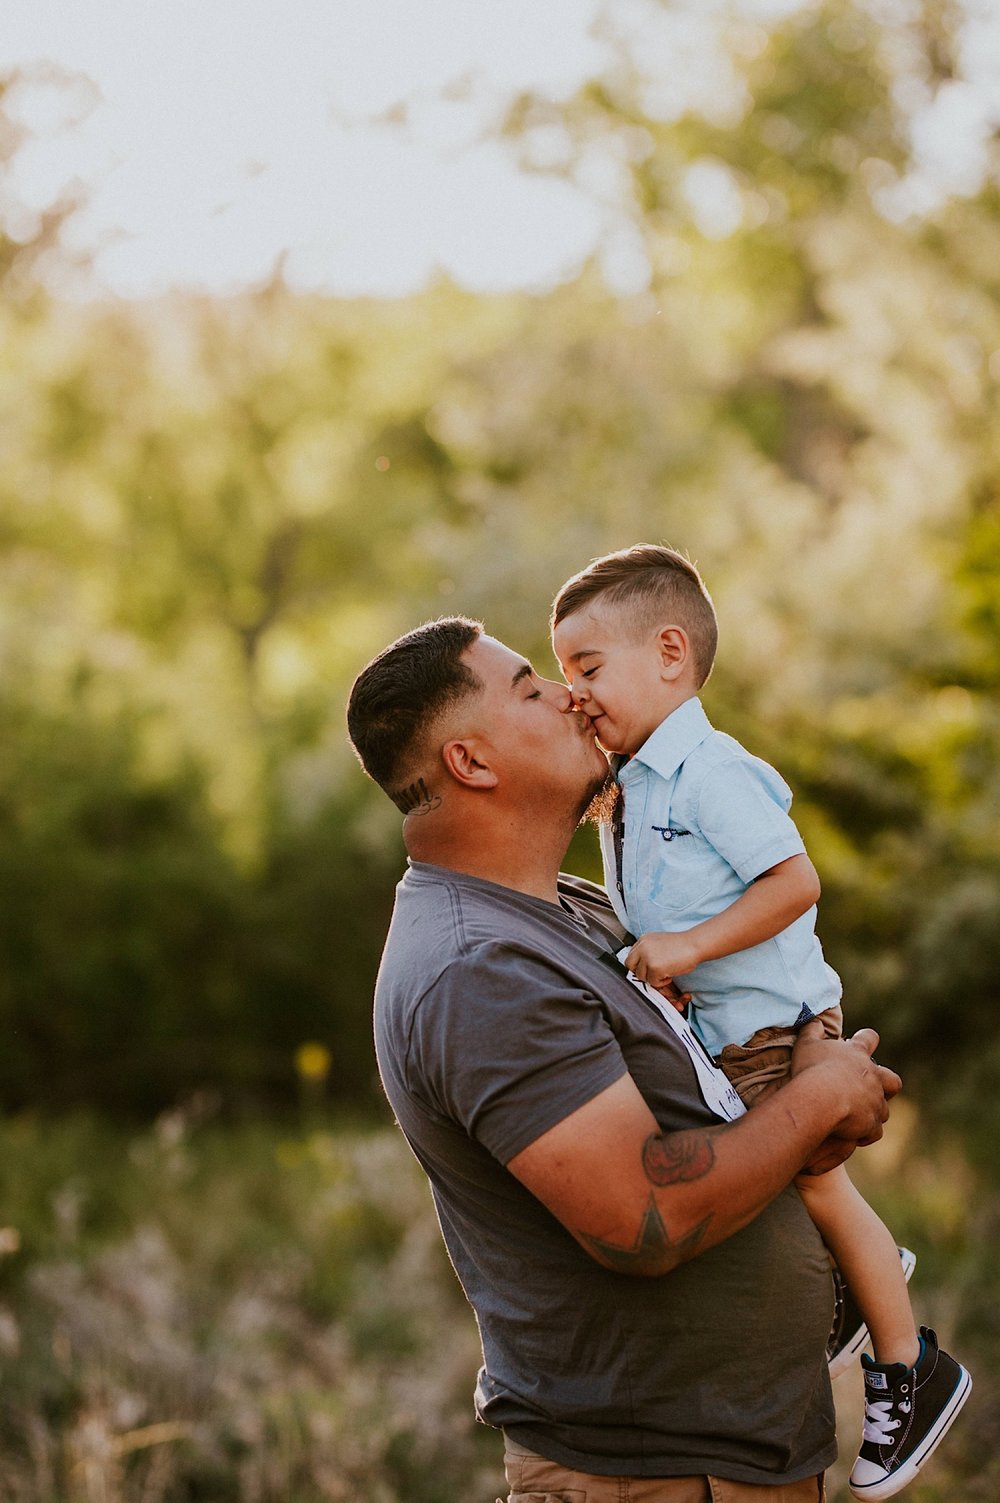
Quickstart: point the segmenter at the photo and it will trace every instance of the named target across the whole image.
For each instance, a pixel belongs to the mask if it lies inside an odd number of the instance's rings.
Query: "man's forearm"
[[[660,1276],[741,1230],[791,1182],[844,1116],[843,1098],[827,1084],[795,1079],[735,1123],[668,1134],[652,1133],[641,1148],[641,1168],[647,1191],[645,1205],[636,1207],[638,1227],[634,1240],[625,1245],[576,1232],[593,1256],[610,1268],[640,1276]]]
[[[876,1140],[888,1113],[887,1098],[900,1088],[898,1076],[875,1065],[870,1057],[878,1036],[867,1030],[850,1041],[822,1039],[818,1023],[803,1030],[793,1056],[793,1078],[779,1091],[736,1122],[664,1134],[632,1078],[626,1075],[541,1136],[506,1166],[560,1221],[590,1255],[610,1269],[642,1276],[658,1276],[732,1235],[754,1218],[822,1149],[830,1167],[848,1157],[856,1144]]]

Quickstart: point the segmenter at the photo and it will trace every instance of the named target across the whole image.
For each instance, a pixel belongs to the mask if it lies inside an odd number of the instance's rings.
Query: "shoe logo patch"
[[[879,1372],[865,1372],[865,1381],[866,1387],[882,1391],[888,1391],[888,1384],[886,1374]]]

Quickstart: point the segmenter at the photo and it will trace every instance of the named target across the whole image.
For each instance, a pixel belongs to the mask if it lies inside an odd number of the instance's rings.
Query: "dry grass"
[[[175,1113],[129,1144],[85,1127],[76,1153],[72,1131],[61,1128],[65,1180],[42,1173],[34,1206],[21,1206],[20,1249],[6,1256],[0,1336],[7,1368],[0,1451],[0,1497],[7,1503],[167,1503],[173,1500],[306,1503],[321,1499],[369,1503],[457,1503],[495,1496],[495,1450],[471,1423],[471,1392],[478,1355],[474,1327],[443,1254],[420,1175],[394,1134],[313,1133],[294,1139],[269,1130],[195,1131]],[[7,1129],[8,1144],[54,1167],[48,1128],[23,1123]]]
[[[479,1355],[473,1321],[444,1255],[424,1182],[396,1133],[215,1127],[195,1109],[163,1116],[151,1131],[130,1137],[91,1121],[0,1123],[0,1365],[0,1503],[438,1503],[490,1503],[503,1489],[498,1437],[473,1423],[471,1393]],[[921,1253],[914,1291],[920,1313],[976,1368],[977,1391],[940,1460],[905,1496],[914,1503],[986,1503],[1000,1495],[995,1340],[996,1279],[979,1239],[997,1231],[996,1203],[975,1194],[959,1160],[919,1157],[904,1133],[865,1165],[866,1186],[895,1229]],[[859,1373],[838,1383],[845,1453],[859,1429]],[[832,1480],[831,1500],[846,1498],[842,1465]]]

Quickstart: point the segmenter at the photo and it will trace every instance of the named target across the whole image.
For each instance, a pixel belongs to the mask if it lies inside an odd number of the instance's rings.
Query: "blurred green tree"
[[[701,71],[683,68],[684,32],[670,6],[606,7],[607,70],[568,100],[518,99],[505,131],[526,162],[603,186],[609,229],[600,253],[573,283],[535,297],[473,298],[444,283],[393,304],[294,297],[280,281],[222,302],[175,296],[147,306],[8,302],[0,308],[0,585],[1,707],[15,740],[50,748],[34,762],[19,753],[7,769],[8,822],[29,831],[2,856],[21,891],[0,1015],[27,1031],[6,1100],[26,1101],[57,1038],[34,1023],[51,991],[67,1075],[110,1102],[107,1018],[150,1027],[132,1107],[202,1083],[279,1095],[296,1044],[315,1037],[332,1048],[332,1089],[370,1099],[369,993],[401,855],[394,812],[367,791],[344,745],[341,707],[354,671],[388,639],[418,620],[454,609],[477,615],[552,672],[544,620],[561,580],[599,551],[663,537],[695,556],[715,593],[724,636],[707,699],[713,718],[784,770],[825,885],[820,932],[847,985],[850,1019],[877,1022],[894,1057],[945,1112],[990,1121],[1000,1062],[989,1044],[995,947],[989,917],[1000,878],[997,685],[1000,306],[1000,188],[993,158],[980,188],[928,196],[911,120],[962,77],[961,13],[931,4],[886,13],[831,0],[769,23],[706,7],[695,40]],[[51,872],[61,918],[40,938],[38,873]],[[572,859],[593,874],[593,841],[582,835]],[[105,895],[74,917],[72,889]],[[119,890],[138,872],[126,924]],[[60,925],[81,942],[58,954]]]

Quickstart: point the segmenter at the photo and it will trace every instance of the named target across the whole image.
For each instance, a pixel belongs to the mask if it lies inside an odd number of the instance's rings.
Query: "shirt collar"
[[[628,781],[630,769],[641,763],[663,778],[672,777],[690,753],[710,735],[713,729],[697,697],[686,701],[662,721],[631,760],[617,769],[619,781]]]

